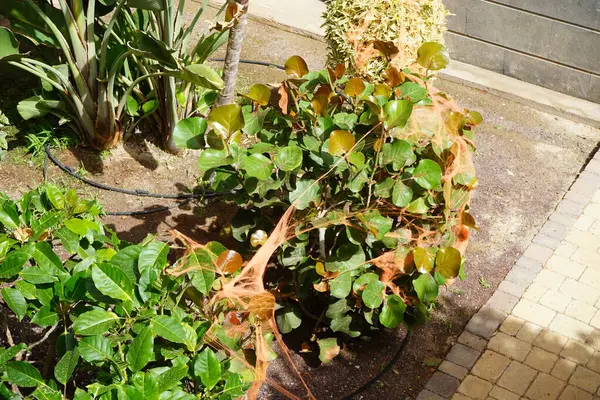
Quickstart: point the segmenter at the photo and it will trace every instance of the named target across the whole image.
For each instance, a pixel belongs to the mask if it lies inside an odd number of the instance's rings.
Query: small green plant
[[[296,211],[287,232],[287,240],[271,260],[278,268],[277,278],[268,284],[278,299],[277,321],[281,332],[287,333],[299,327],[304,316],[325,316],[318,320],[326,323],[331,331],[353,337],[377,327],[394,328],[403,323],[409,327],[425,322],[434,306],[439,287],[464,276],[462,254],[468,238],[468,227],[474,227],[474,220],[468,211],[470,192],[478,184],[470,155],[474,150],[474,128],[482,119],[478,113],[460,108],[444,94],[431,91],[427,75],[408,74],[391,69],[386,83],[375,84],[345,75],[343,66],[310,73],[303,59],[296,56],[286,61],[286,70],[292,77],[281,84],[277,104],[272,103],[269,87],[255,84],[245,96],[253,101],[247,106],[228,105],[214,109],[204,124],[207,129],[189,137],[189,143],[202,150],[198,162],[206,185],[216,191],[237,190],[235,198],[240,207],[231,224],[231,235],[250,250],[259,248],[290,205]],[[419,51],[421,65],[427,72],[442,69],[447,59],[442,45],[427,42]]]
[[[479,281],[480,286],[485,289],[486,289],[490,288],[490,284],[487,281],[483,276],[480,276]]]
[[[215,241],[199,246],[181,235],[183,244],[189,246],[184,256],[172,264],[168,262],[170,245],[157,241],[151,235],[139,245],[123,241],[100,223],[101,207],[97,202],[80,198],[73,190],[63,192],[53,185],[47,185],[24,195],[20,200],[12,201],[0,193],[0,325],[10,347],[0,348],[0,397],[10,399],[145,399],[154,400],[170,398],[189,400],[197,398],[227,400],[238,399],[261,376],[255,370],[262,361],[256,361],[257,354],[272,359],[274,355],[268,345],[273,335],[259,325],[273,316],[272,305],[264,295],[261,301],[252,300],[246,312],[238,314],[235,299],[215,295],[241,272],[242,258]],[[42,339],[25,334],[25,321],[43,331]],[[28,337],[29,342],[13,342]],[[51,368],[38,368],[45,364]]]
[[[52,127],[48,125],[35,125],[27,131],[25,136],[26,146],[26,151],[32,154],[32,157],[36,159],[41,159],[45,154],[45,147],[47,146],[62,150],[76,144],[77,140],[73,136],[65,135],[57,135]]]

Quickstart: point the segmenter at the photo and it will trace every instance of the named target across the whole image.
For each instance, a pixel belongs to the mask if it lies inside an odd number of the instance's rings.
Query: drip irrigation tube
[[[342,398],[341,400],[352,400],[358,395],[362,393],[369,388],[374,384],[384,375],[389,371],[398,360],[402,354],[405,347],[410,339],[411,332],[407,330],[407,333],[398,349],[390,361],[386,365],[386,366],[364,384],[350,394]]]
[[[261,66],[272,67],[282,70],[285,70],[285,67],[281,65],[273,63],[261,61],[254,60],[240,59],[239,62],[243,64],[257,65]],[[226,60],[223,58],[212,58],[208,61],[215,62],[223,62]]]
[[[137,189],[125,189],[111,186],[90,180],[78,174],[73,168],[62,163],[52,154],[47,144],[45,148],[46,157],[44,161],[44,181],[47,181],[47,161],[50,160],[62,170],[71,176],[83,182],[88,185],[104,190],[142,197],[183,200],[181,202],[168,206],[162,206],[146,210],[106,212],[107,215],[118,216],[146,215],[155,213],[168,211],[189,203],[192,199],[217,197],[234,193],[233,191],[227,192],[214,192],[173,194],[151,193],[145,190]]]

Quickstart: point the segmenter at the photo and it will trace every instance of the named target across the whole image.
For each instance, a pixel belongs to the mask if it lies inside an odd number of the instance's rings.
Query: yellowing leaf
[[[260,84],[256,84],[251,87],[246,96],[253,101],[262,106],[268,105],[271,96],[271,92],[268,86]]]
[[[351,78],[346,85],[344,92],[347,96],[354,97],[359,96],[365,89],[365,85],[363,81],[359,78]]]
[[[227,139],[235,132],[243,129],[245,124],[241,107],[235,104],[229,104],[213,109],[208,118],[208,126],[216,132],[223,138]]]
[[[355,138],[350,132],[342,130],[336,130],[331,133],[329,140],[329,145],[328,150],[331,155],[338,155],[346,153],[352,149],[355,144]]]
[[[321,116],[327,116],[327,110],[329,102],[328,97],[324,95],[317,95],[319,96],[315,96],[311,103],[314,111],[316,115]]]
[[[285,70],[288,75],[292,75],[298,78],[301,78],[306,75],[309,71],[308,67],[305,61],[299,56],[292,56],[286,61],[285,66]]]
[[[387,98],[389,98],[392,94],[392,89],[386,84],[379,84],[375,87],[374,94],[376,96],[383,96]]]
[[[445,68],[448,64],[450,60],[448,53],[446,49],[442,44],[435,42],[426,42],[418,49],[417,56],[418,54],[417,62],[422,66],[430,70],[435,71]]]

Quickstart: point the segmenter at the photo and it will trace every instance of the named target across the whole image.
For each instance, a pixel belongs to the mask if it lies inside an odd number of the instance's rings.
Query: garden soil
[[[478,130],[478,151],[474,159],[480,182],[472,200],[472,212],[481,230],[472,233],[467,254],[467,279],[443,290],[431,321],[414,332],[402,355],[389,372],[359,395],[356,399],[414,399],[433,372],[435,363],[447,353],[469,319],[487,300],[536,232],[552,212],[600,139],[600,131],[581,124],[496,97],[488,93],[440,80],[437,86],[452,95],[465,107],[482,112],[485,121]],[[131,139],[107,155],[99,155],[84,149],[71,149],[57,152],[57,157],[64,163],[78,169],[89,179],[119,187],[165,193],[189,192],[197,183],[197,153],[190,151],[181,156],[172,156],[164,153],[153,143],[134,135]],[[340,400],[366,382],[386,365],[400,346],[405,334],[402,330],[374,334],[345,344],[339,357],[327,365],[317,366],[315,353],[299,353],[300,343],[309,338],[292,334],[288,340],[289,348],[294,350],[293,361],[307,380],[317,399]],[[140,241],[149,233],[156,233],[159,239],[169,239],[169,230],[176,229],[200,242],[218,239],[221,228],[227,224],[235,208],[232,204],[214,200],[190,203],[166,212],[134,217],[106,217],[104,222],[127,240]],[[250,20],[243,52],[243,58],[280,63],[295,54],[304,57],[312,70],[324,66],[326,52],[324,43]],[[43,182],[41,163],[16,146],[0,162],[0,190],[13,198]],[[82,194],[97,196],[107,211],[139,210],[173,204],[172,200],[159,200],[122,195],[118,193],[98,190],[82,184],[50,164],[48,171],[49,180],[74,187]],[[31,94],[26,89],[32,82],[18,72],[0,69],[0,108],[16,121],[15,102]],[[307,398],[302,386],[285,359],[281,357],[269,366],[269,378],[280,383],[301,398]],[[283,78],[282,72],[271,68],[243,65],[240,69],[239,92],[254,83],[274,83]],[[282,399],[282,395],[265,386],[261,392],[262,399]]]

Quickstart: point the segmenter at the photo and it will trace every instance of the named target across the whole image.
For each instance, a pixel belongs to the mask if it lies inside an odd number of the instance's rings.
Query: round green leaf
[[[406,82],[400,86],[401,96],[406,99],[410,100],[412,103],[416,103],[428,96],[427,95],[427,89],[417,83],[413,82]]]
[[[304,77],[309,71],[308,67],[304,59],[299,56],[292,56],[286,61],[285,66],[285,70],[288,75],[292,75],[298,78]]]
[[[353,320],[349,314],[345,316],[340,318],[333,319],[330,324],[331,329],[335,332],[342,332],[354,338],[360,336],[360,332],[352,329],[350,326]]]
[[[474,111],[470,111],[467,116],[468,116],[468,122],[473,125],[478,125],[483,122],[483,118],[481,114],[478,112]]]
[[[404,127],[410,116],[411,115],[413,106],[411,102],[407,100],[392,100],[384,105],[384,109],[385,115],[384,125],[386,129],[390,129],[396,127]]]
[[[384,144],[382,154],[382,162],[385,164],[392,164],[394,170],[398,171],[408,165],[412,164],[416,161],[416,157],[410,144],[404,140],[394,140],[393,142]]]
[[[256,153],[245,157],[243,160],[243,168],[246,172],[246,177],[252,177],[256,178],[260,180],[264,180],[268,179],[273,171],[273,167],[272,163],[270,159],[261,154]]]
[[[320,195],[321,193],[319,185],[315,184],[315,180],[300,180],[296,182],[296,187],[293,191],[289,193],[289,199],[290,203],[294,203],[296,208],[299,210],[303,210],[310,206],[311,203],[318,203],[320,200]]]
[[[410,203],[406,209],[407,212],[417,214],[423,214],[427,212],[428,211],[428,207],[423,197],[420,197]]]
[[[390,295],[386,297],[386,298],[381,312],[379,316],[379,320],[382,325],[388,328],[395,328],[402,322],[406,306],[400,297],[396,295]]]
[[[277,324],[282,334],[286,334],[297,328],[302,324],[301,315],[299,310],[296,306],[290,305],[292,306],[287,306],[281,310],[277,312],[276,317]]]
[[[215,168],[222,166],[231,164],[233,160],[232,156],[228,156],[226,151],[222,150],[210,149],[205,149],[200,155],[198,161],[198,166],[201,171],[206,171],[210,169]]]
[[[413,177],[416,183],[422,187],[430,190],[441,184],[442,173],[442,169],[436,162],[426,159],[422,159],[419,163],[417,167],[413,173]]]
[[[302,163],[303,153],[301,148],[297,146],[287,146],[280,149],[277,154],[275,158],[275,163],[277,167],[284,171],[292,171],[299,167]]]
[[[362,275],[357,278],[354,282],[352,286],[352,290],[356,293],[358,294],[362,287],[374,281],[379,281],[379,276],[375,273],[370,272]],[[345,306],[345,302],[344,300],[344,304]]]
[[[392,203],[396,206],[402,208],[407,207],[410,203],[413,196],[413,192],[411,188],[403,183],[399,178],[395,184],[393,188],[392,195]]]
[[[420,65],[429,70],[436,71],[447,67],[450,60],[449,54],[446,49],[442,44],[435,42],[426,42],[418,49],[417,56],[417,61]]]
[[[346,298],[350,294],[352,287],[352,277],[349,270],[342,270],[336,278],[329,280],[330,292],[331,296],[341,299]]]
[[[354,77],[356,78],[351,78],[346,85],[345,89],[344,90],[344,94],[351,97],[355,97],[360,95],[365,89],[365,85],[363,81],[359,78]]]
[[[382,304],[383,300],[384,292],[385,288],[385,284],[378,280],[372,280],[367,284],[362,293],[362,297],[364,304],[368,307],[372,309],[378,308]]]
[[[338,355],[340,351],[340,347],[337,343],[337,338],[326,338],[317,340],[320,352],[319,353],[319,358],[321,362],[325,364],[329,362]]]
[[[433,268],[435,254],[428,249],[420,247],[416,247],[413,251],[413,257],[415,265],[417,269],[420,273],[429,273]]]
[[[413,281],[413,286],[421,302],[426,304],[434,302],[437,297],[438,293],[438,285],[431,274],[427,273],[421,274],[418,278]]]
[[[266,106],[269,102],[271,97],[271,91],[268,86],[260,84],[256,84],[251,87],[246,96],[248,98],[262,106]]]
[[[243,129],[245,125],[242,108],[235,104],[223,105],[212,110],[208,119],[208,126],[221,136],[222,138],[227,139],[235,132]]]
[[[331,133],[329,140],[328,150],[331,155],[340,155],[346,153],[352,149],[355,144],[355,140],[354,136],[350,132],[342,130],[336,130]]]
[[[461,253],[456,249],[452,247],[447,247],[445,248],[441,248],[438,252],[435,261],[436,271],[438,272],[446,278],[456,278],[459,274],[462,258]]]
[[[194,117],[190,118],[184,119],[178,122],[173,131],[173,139],[175,144],[178,148],[191,149],[200,149],[204,148],[204,143],[203,136],[207,128],[207,123],[205,119],[200,117]]]

